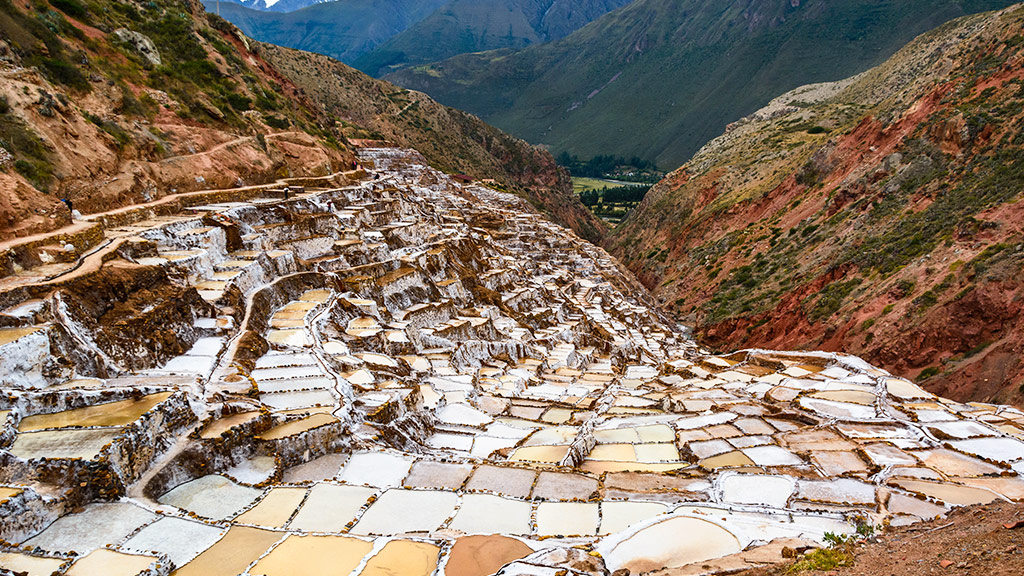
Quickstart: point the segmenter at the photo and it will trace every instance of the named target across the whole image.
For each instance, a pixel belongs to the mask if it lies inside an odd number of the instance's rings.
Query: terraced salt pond
[[[668,567],[711,573],[733,570],[745,549],[762,544],[820,545],[826,532],[851,532],[856,522],[905,524],[944,514],[954,506],[1024,497],[1024,413],[1012,407],[951,402],[846,354],[745,351],[726,356],[709,355],[665,320],[608,255],[536,215],[517,198],[475,186],[462,187],[401,149],[364,152],[381,177],[341,188],[331,184],[280,200],[226,202],[194,208],[196,216],[140,222],[119,232],[144,236],[161,256],[144,261],[190,281],[202,300],[174,327],[187,341],[137,370],[119,369],[122,358],[102,359],[87,333],[79,341],[91,364],[68,358],[65,372],[42,369],[49,335],[61,319],[47,318],[39,302],[18,304],[37,325],[0,329],[0,347],[18,351],[28,373],[0,382],[7,399],[0,407],[3,443],[11,464],[0,479],[0,514],[17,508],[19,522],[0,525],[0,536],[24,547],[0,549],[0,567],[46,574],[137,574],[153,565],[159,574],[232,576],[291,574],[485,576],[491,574],[602,574],[625,568],[635,575]],[[229,251],[226,233],[210,220],[236,225],[242,245]],[[64,509],[62,497],[85,505]]]

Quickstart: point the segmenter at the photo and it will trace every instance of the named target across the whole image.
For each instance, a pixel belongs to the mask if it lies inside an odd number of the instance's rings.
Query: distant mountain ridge
[[[555,152],[567,151],[585,158],[600,154],[638,156],[667,168],[678,166],[731,122],[759,108],[777,95],[807,83],[841,79],[881,62],[915,36],[958,16],[1008,6],[1007,0],[638,0],[604,15],[559,41],[510,50],[464,54],[429,65],[405,68],[384,76],[397,84],[426,92],[443,103],[477,114],[502,129]]]
[[[255,10],[281,12],[290,12],[316,4],[327,2],[342,1],[344,0],[219,0],[223,3],[232,3],[241,5]]]
[[[518,49],[534,44],[560,39],[604,14],[628,3],[632,0],[452,0],[426,18],[393,37],[374,50],[359,57],[353,62],[354,66],[372,75],[377,76],[391,69],[437,61],[460,54],[507,48]]]
[[[402,66],[430,62],[463,53],[502,48],[517,48],[561,38],[596,18],[632,0],[339,0],[317,3],[306,0],[279,0],[267,9],[251,2],[220,2],[220,14],[257,40],[327,55],[372,74]],[[203,0],[209,11],[216,11],[215,0]],[[307,5],[289,12],[280,8],[301,3]]]
[[[317,3],[292,12],[283,13],[259,10],[228,2],[220,2],[220,15],[240,28],[246,35],[263,42],[324,54],[348,63],[363,54],[370,51],[440,8],[448,0],[338,0],[331,2]],[[215,0],[203,0],[207,11],[215,12],[217,8]]]

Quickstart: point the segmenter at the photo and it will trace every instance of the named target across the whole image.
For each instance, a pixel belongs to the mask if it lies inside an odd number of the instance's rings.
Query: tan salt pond
[[[943,484],[918,480],[904,479],[896,479],[889,483],[909,491],[924,494],[952,505],[963,506],[988,503],[999,498],[996,494],[985,489],[951,484]]]
[[[601,507],[601,522],[599,534],[603,535],[618,532],[626,529],[630,526],[649,519],[668,511],[668,507],[664,504],[651,502],[602,502]]]
[[[212,421],[205,426],[200,433],[200,437],[205,439],[218,438],[223,433],[232,428],[254,420],[261,414],[257,411],[250,411],[231,415]]]
[[[590,452],[589,459],[594,460],[603,460],[623,462],[637,462],[636,453],[632,444],[599,444]]]
[[[373,549],[372,543],[353,538],[341,536],[305,536],[291,535],[266,556],[259,560],[249,573],[253,575],[272,576],[291,576],[299,574],[306,576],[348,576],[360,563],[364,556]]]
[[[632,428],[623,428],[621,429],[597,430],[593,434],[598,443],[616,444],[631,444],[639,441],[639,436],[636,430]]]
[[[563,424],[568,422],[572,416],[572,410],[557,407],[546,410],[541,419],[545,422],[553,424]]]
[[[299,507],[306,494],[306,488],[292,487],[273,487],[258,504],[235,519],[235,523],[248,524],[277,528],[283,527]]]
[[[321,289],[314,289],[306,292],[299,296],[298,300],[306,302],[324,303],[328,300],[331,294],[331,290]]]
[[[876,397],[873,393],[864,391],[846,390],[831,390],[814,393],[811,397],[839,402],[844,402],[862,405],[874,405]]]
[[[29,459],[41,457],[56,458],[80,458],[88,460],[96,458],[103,447],[112,442],[116,436],[122,432],[122,428],[79,429],[43,431],[26,433],[19,433],[8,450],[12,454],[20,458]]]
[[[580,467],[581,470],[595,474],[601,474],[607,472],[624,472],[628,471],[643,472],[666,472],[687,467],[688,463],[651,463],[607,461],[586,460]]]
[[[479,533],[485,534],[496,533],[521,535],[530,533],[531,506],[529,502],[504,498],[495,495],[470,493],[463,496],[463,500],[459,510],[449,525],[450,529],[470,534]]]
[[[124,426],[134,421],[157,404],[171,396],[171,391],[149,395],[137,400],[131,399],[79,408],[50,414],[41,414],[25,417],[19,425],[19,431],[24,432],[55,428],[61,428],[73,426],[84,427]]]
[[[509,459],[512,461],[523,461],[547,463],[560,463],[568,453],[569,446],[528,446],[515,449]]]
[[[289,525],[289,529],[313,532],[344,532],[349,522],[353,521],[359,511],[376,492],[376,489],[356,486],[341,486],[333,484],[321,483],[312,488],[302,507]]]
[[[305,330],[301,329],[272,329],[267,336],[267,341],[273,344],[277,344],[286,346],[301,347],[307,346],[308,342]]]
[[[456,540],[449,554],[445,567],[445,576],[491,576],[507,563],[523,558],[533,553],[532,549],[521,541],[510,537],[498,535],[476,535],[462,537]]]
[[[638,444],[634,446],[638,462],[650,463],[667,462],[675,462],[679,460],[679,454],[674,444],[664,443]]]
[[[403,540],[394,540],[387,543],[382,550],[369,559],[364,568],[360,573],[361,576],[428,576],[433,573],[437,566],[440,548],[428,543]]]
[[[321,413],[316,413],[304,418],[288,422],[272,428],[260,435],[256,436],[257,439],[264,440],[276,440],[301,433],[325,425],[338,422],[339,420],[331,414]]]
[[[94,551],[77,561],[67,572],[67,576],[134,576],[141,572],[158,560],[157,557],[122,553],[102,548]]]
[[[244,572],[247,567],[282,537],[282,533],[242,526],[232,526],[219,541],[183,567],[171,574],[175,576],[236,576]]]
[[[929,451],[916,451],[911,453],[922,461],[928,467],[949,476],[980,476],[1000,473],[1003,469],[975,458],[944,449],[937,449]]]
[[[371,317],[360,317],[350,320],[346,329],[346,333],[352,336],[361,337],[366,337],[371,336],[381,331],[382,329],[375,319]]]
[[[537,507],[536,517],[537,525],[537,535],[542,536],[551,536],[555,535],[574,536],[593,535],[597,533],[599,520],[599,509],[597,503],[557,502],[542,502]]]
[[[736,450],[704,459],[700,461],[700,466],[706,469],[711,470],[721,468],[738,467],[753,466],[754,462],[746,455],[743,452]]]
[[[50,576],[54,573],[58,573],[60,567],[64,564],[65,560],[58,558],[44,558],[31,556],[24,554],[9,552],[0,552],[0,567],[15,573],[25,573],[29,576]]]

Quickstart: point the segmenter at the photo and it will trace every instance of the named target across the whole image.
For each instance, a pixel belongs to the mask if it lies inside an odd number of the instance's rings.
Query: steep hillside
[[[345,62],[350,62],[360,55],[371,50],[429,15],[444,4],[446,0],[340,0],[315,4],[302,9],[286,13],[262,11],[227,2],[221,2],[219,9],[221,16],[236,25],[248,36],[264,42],[325,54]],[[207,10],[217,12],[216,1],[205,0]]]
[[[599,19],[557,42],[533,46],[517,52],[509,50],[459,56],[430,65],[404,69],[385,77],[400,85],[425,92],[441,102],[480,115],[485,121],[536,144],[546,145],[555,152],[567,151],[585,158],[600,154],[640,157],[666,167],[678,166],[731,122],[758,109],[774,96],[807,83],[840,79],[878,64],[918,34],[960,15],[1010,5],[1008,0],[695,0],[638,0]]]
[[[428,17],[392,38],[373,51],[358,57],[352,65],[375,76],[396,68],[433,62],[460,54],[505,48],[519,49],[536,43],[558,40],[608,12],[626,4],[632,0],[452,0]]]
[[[499,186],[524,196],[554,220],[569,226],[579,235],[598,243],[603,237],[606,227],[582,205],[572,192],[572,185],[567,173],[556,165],[550,154],[493,128],[470,114],[440,105],[422,93],[406,90],[373,78],[325,56],[269,45],[260,44],[260,55],[318,104],[323,113],[339,120],[347,137],[381,139],[419,150],[433,166],[451,173],[463,173],[480,179],[494,179]]]
[[[509,188],[532,197],[556,216],[562,214],[583,233],[589,232],[574,212],[587,213],[571,194],[571,186],[550,155],[487,126],[475,118],[443,108],[424,97],[418,123],[406,123],[389,130],[374,118],[377,110],[389,110],[394,101],[377,102],[383,93],[404,91],[346,68],[346,123],[342,123],[302,89],[314,82],[291,69],[287,76],[265,60],[258,43],[251,42],[226,21],[204,13],[200,3],[164,0],[139,7],[129,1],[82,5],[75,0],[55,0],[54,4],[0,1],[0,75],[0,234],[7,238],[53,229],[68,224],[68,211],[58,200],[68,198],[83,214],[149,201],[174,193],[272,181],[284,176],[323,175],[351,168],[354,157],[345,141],[346,132],[385,134],[399,143],[412,142],[428,150],[473,148],[458,165],[446,164],[439,153],[428,154],[440,167],[480,175],[487,171]],[[465,138],[484,138],[486,146],[461,142]],[[356,125],[355,118],[366,121],[366,128]]]
[[[322,175],[351,167],[354,157],[312,105],[292,85],[245,48],[243,40],[232,35],[226,22],[207,21],[198,3],[159,0],[140,7],[132,2],[79,3],[75,0],[30,3],[20,0],[0,0],[0,160],[0,234],[4,239],[67,225],[68,212],[58,200],[67,197],[78,211],[88,213],[151,200],[176,192],[272,181],[284,175]]]
[[[756,346],[839,349],[860,355],[899,374],[917,377],[932,391],[957,399],[993,399],[1020,403],[1024,396],[1024,219],[1024,81],[1024,5],[1000,12],[963,18],[920,37],[881,66],[842,83],[804,87],[775,100],[770,106],[735,124],[654,188],[609,242],[614,252],[684,320],[692,322],[707,344],[726,349]]]

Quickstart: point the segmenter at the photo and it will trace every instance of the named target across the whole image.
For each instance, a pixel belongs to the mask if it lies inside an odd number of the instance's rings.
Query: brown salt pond
[[[275,440],[291,436],[325,425],[338,422],[337,418],[329,414],[317,413],[307,417],[282,424],[271,429],[256,437],[261,440]]]
[[[24,432],[67,427],[90,427],[123,426],[134,421],[157,404],[171,396],[171,391],[149,395],[137,400],[131,399],[80,408],[49,414],[41,414],[25,417],[19,425],[19,431]]]
[[[507,563],[523,558],[533,553],[532,549],[520,540],[506,536],[496,535],[474,535],[460,538],[455,542],[449,554],[445,569],[445,576],[488,576],[494,573]]]
[[[281,533],[243,526],[232,526],[221,540],[184,566],[174,572],[172,576],[236,576],[244,572],[247,567],[282,537]]]
[[[382,550],[372,557],[361,572],[360,576],[429,576],[437,567],[440,548],[432,544],[406,540],[392,540],[385,545]]]
[[[238,426],[256,419],[261,414],[257,411],[251,411],[226,416],[212,421],[205,426],[200,433],[200,437],[204,439],[218,438],[225,432],[233,427]]]
[[[261,559],[250,571],[251,575],[272,576],[347,576],[357,567],[365,555],[374,548],[371,542],[343,536],[302,536],[292,535],[288,537],[269,554]]]

